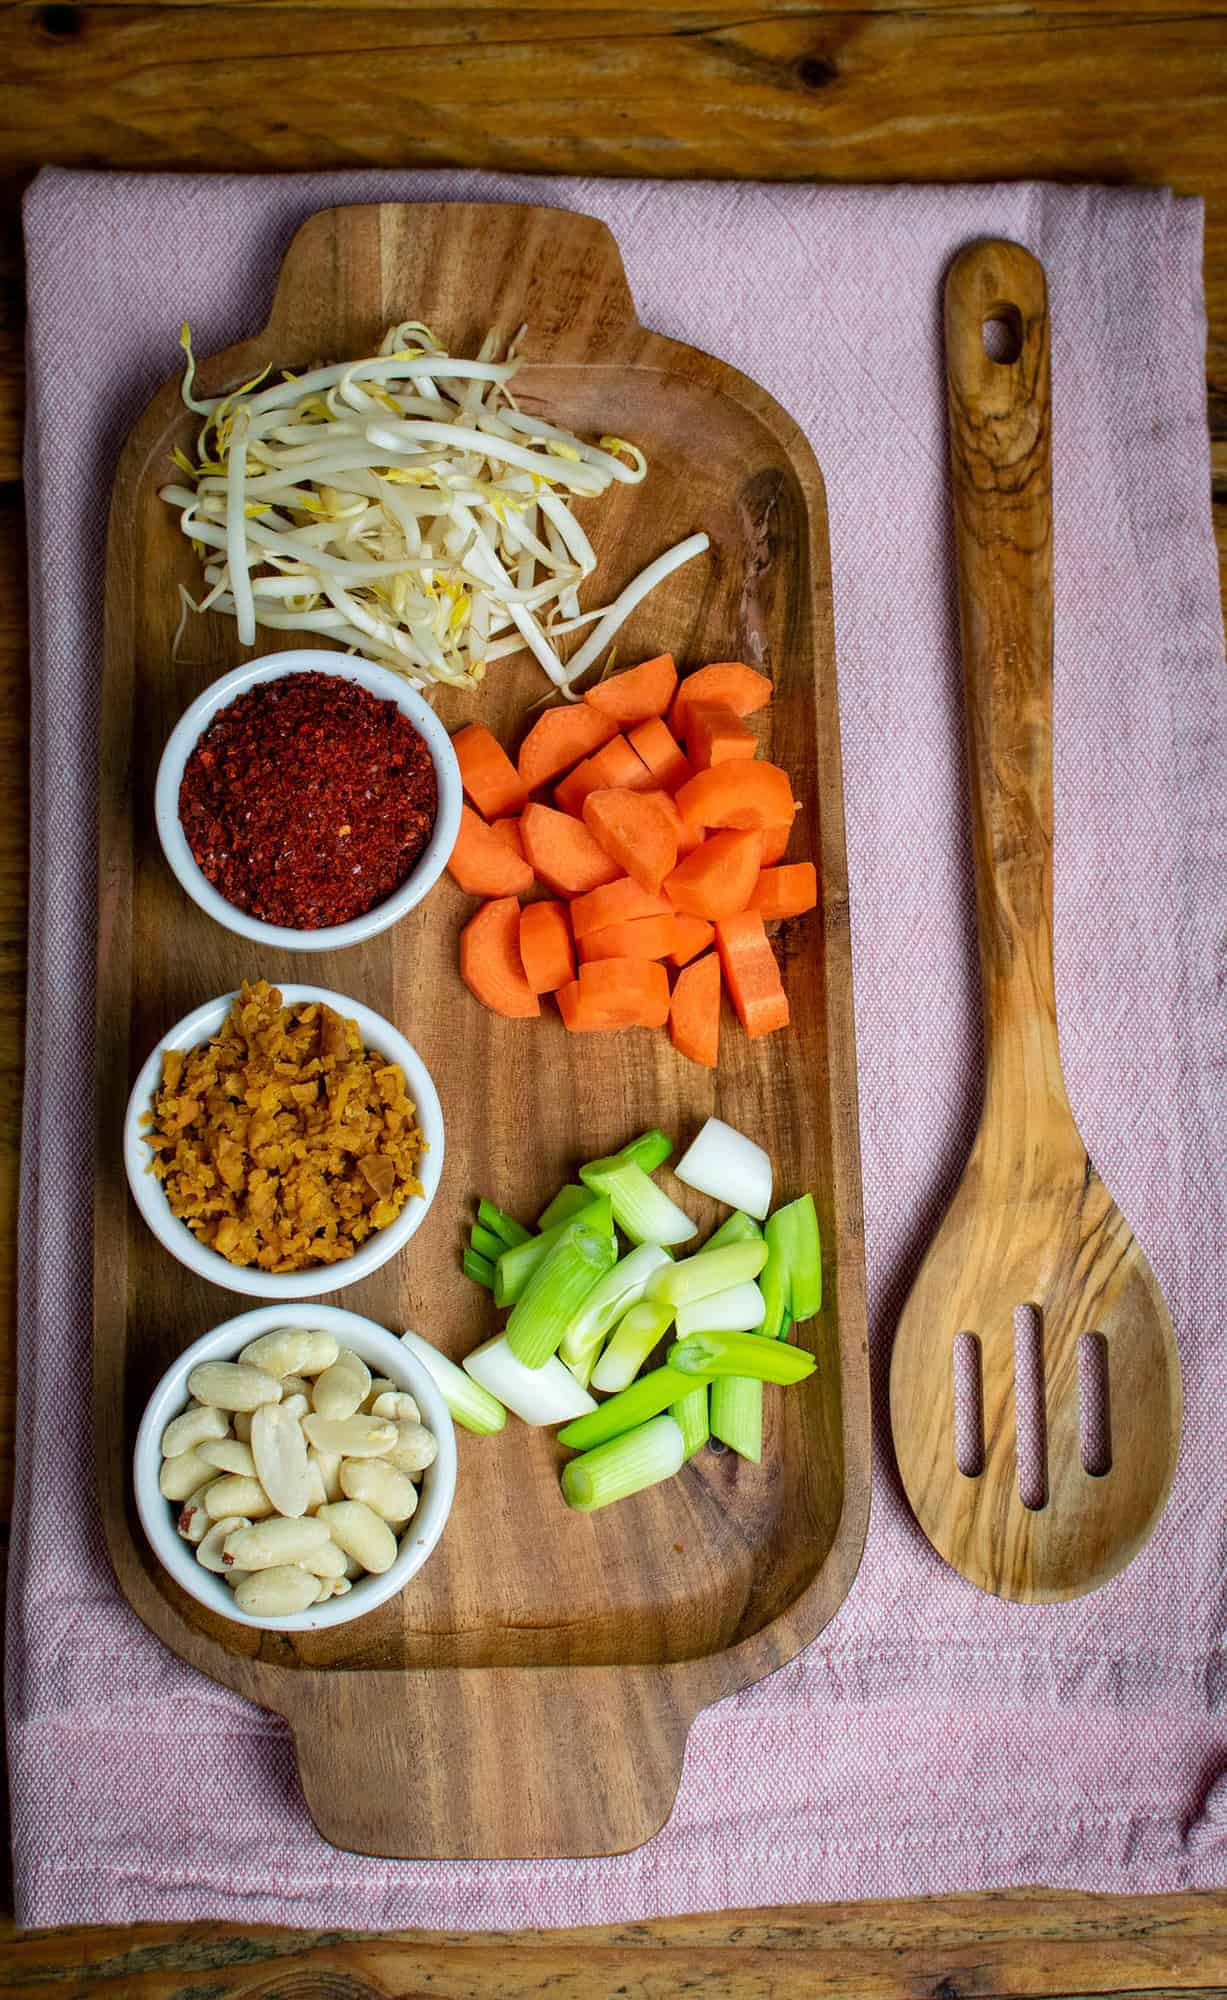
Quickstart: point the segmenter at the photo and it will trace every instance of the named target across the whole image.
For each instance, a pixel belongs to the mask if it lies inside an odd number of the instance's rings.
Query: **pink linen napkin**
[[[34,726],[31,993],[21,1252],[20,1442],[10,1604],[8,1713],[18,1914],[24,1924],[213,1918],[314,1926],[507,1927],[623,1920],[705,1909],[1040,1882],[1157,1891],[1227,1882],[1227,1684],[1223,1656],[1227,1545],[1222,1362],[1227,1307],[1223,1017],[1227,711],[1209,498],[1199,204],[1166,195],[1041,186],[858,189],[556,181],[441,172],[204,179],[46,172],[27,197]],[[175,366],[182,318],[207,353],[262,324],[283,250],[302,217],[334,202],[445,197],[545,202],[602,216],[614,229],[643,322],[726,357],[770,388],[808,432],[829,488],[854,937],[869,1294],[878,1408],[873,1521],[862,1573],[842,1613],[801,1659],[695,1722],[674,1815],[657,1839],[632,1855],[573,1863],[388,1864],[333,1851],[310,1826],[283,1725],[178,1663],[139,1624],[116,1592],[94,1514],[89,1413],[90,1121],[78,1060],[91,1043],[94,930],[94,770],[105,508],[117,448],[146,397]],[[939,287],[953,252],[983,233],[1017,237],[1045,261],[1051,286],[1056,456],[1056,947],[1061,1036],[1073,1101],[1093,1157],[1138,1231],[1174,1314],[1185,1372],[1185,1443],[1170,1507],[1150,1547],[1108,1588],[1065,1607],[1016,1608],[978,1594],[935,1558],[901,1502],[880,1396],[894,1320],[970,1139],[978,1102],[979,1025],[946,462]]]

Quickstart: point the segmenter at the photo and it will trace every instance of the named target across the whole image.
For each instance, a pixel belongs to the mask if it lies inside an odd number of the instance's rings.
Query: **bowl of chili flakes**
[[[423,899],[445,868],[459,829],[462,800],[461,776],[449,736],[428,704],[401,677],[378,665],[334,652],[301,648],[246,662],[210,685],[187,709],[168,738],[156,779],[155,820],[166,861],[187,895],[218,924],[262,946],[293,950],[331,950],[362,942],[391,926]]]
[[[444,1158],[444,1119],[433,1079],[417,1051],[387,1020],[349,997],[302,983],[275,988],[262,980],[206,1003],[172,1027],[145,1061],[133,1085],[124,1126],[124,1162],[131,1192],[147,1225],[180,1263],[225,1289],[267,1299],[296,1300],[340,1290],[383,1266],[410,1240],[425,1219],[439,1184]]]

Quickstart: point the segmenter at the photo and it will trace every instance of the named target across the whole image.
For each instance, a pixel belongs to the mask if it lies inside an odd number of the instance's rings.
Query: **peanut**
[[[283,1404],[264,1406],[253,1413],[251,1443],[255,1472],[274,1507],[282,1516],[297,1517],[305,1515],[310,1495],[306,1444],[299,1418]]]
[[[179,1456],[195,1448],[204,1441],[224,1437],[227,1429],[225,1414],[218,1409],[193,1403],[184,1412],[169,1423],[162,1436],[161,1451],[164,1459]]]
[[[347,1500],[330,1504],[320,1509],[316,1519],[326,1523],[333,1540],[348,1554],[353,1556],[368,1572],[379,1574],[389,1568],[396,1558],[397,1542],[389,1527],[370,1507],[359,1501]]]
[[[416,1509],[417,1493],[409,1476],[383,1460],[359,1460],[349,1459],[342,1462],[340,1470],[340,1484],[347,1499],[363,1502],[385,1521],[406,1521]]]
[[[318,1330],[285,1328],[274,1330],[259,1337],[242,1350],[239,1360],[278,1377],[316,1375],[336,1362],[339,1350],[338,1343],[331,1334]]]
[[[290,1615],[306,1609],[317,1601],[319,1581],[307,1572],[291,1565],[282,1565],[255,1572],[243,1578],[235,1592],[236,1603],[241,1610],[254,1618]]]
[[[370,1372],[360,1358],[350,1350],[342,1349],[335,1362],[316,1378],[312,1395],[314,1409],[322,1418],[340,1420],[351,1417],[360,1409],[371,1387]]]
[[[397,1428],[393,1423],[363,1415],[351,1415],[340,1420],[313,1413],[302,1419],[302,1426],[309,1443],[321,1451],[356,1457],[376,1457],[390,1450],[397,1441]]]
[[[233,1411],[253,1410],[261,1404],[280,1401],[281,1391],[279,1382],[261,1369],[238,1363],[212,1361],[199,1364],[188,1377],[188,1392],[203,1404]]]

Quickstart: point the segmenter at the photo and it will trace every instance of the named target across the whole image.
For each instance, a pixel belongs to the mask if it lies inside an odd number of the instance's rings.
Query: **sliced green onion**
[[[694,1333],[709,1332],[740,1332],[753,1331],[760,1327],[765,1313],[765,1302],[759,1286],[751,1280],[678,1307],[676,1317],[678,1338],[683,1339]]]
[[[466,1248],[463,1257],[463,1267],[464,1275],[484,1288],[492,1290],[495,1282],[495,1266],[489,1259],[471,1248]]]
[[[501,1239],[503,1247],[512,1247],[530,1240],[530,1231],[493,1203],[484,1198],[479,1201],[478,1218],[481,1225]]]
[[[710,1385],[710,1421],[712,1434],[740,1455],[756,1463],[761,1461],[762,1439],[763,1383],[757,1379],[733,1376],[719,1376]]]
[[[614,1221],[634,1243],[674,1244],[687,1241],[697,1233],[696,1225],[650,1178],[639,1165],[616,1155],[581,1168],[581,1180],[589,1187],[611,1199]]]
[[[766,1239],[773,1255],[781,1255],[788,1278],[787,1308],[795,1322],[807,1320],[820,1310],[822,1298],[822,1276],[820,1234],[813,1197],[808,1193],[773,1213],[766,1226]]]
[[[682,1431],[685,1460],[689,1460],[707,1441],[710,1435],[708,1388],[707,1384],[700,1384],[670,1407],[670,1413]]]
[[[664,1365],[643,1376],[559,1433],[560,1441],[576,1450],[585,1450],[632,1429],[677,1402],[695,1386],[695,1370],[685,1374]]]
[[[657,1128],[653,1128],[627,1144],[616,1157],[638,1166],[646,1173],[651,1174],[668,1159],[673,1150],[673,1144],[664,1133]]]
[[[739,1375],[787,1385],[801,1381],[814,1372],[816,1360],[806,1350],[752,1333],[712,1333],[695,1333],[670,1347],[667,1356],[668,1369],[692,1376]]]
[[[659,1272],[649,1285],[649,1296],[680,1307],[754,1279],[767,1261],[767,1245],[760,1239],[723,1246],[715,1250],[704,1250]]]
[[[561,1358],[582,1383],[587,1384],[606,1336],[627,1310],[639,1302],[656,1271],[669,1262],[666,1251],[653,1244],[643,1244],[633,1249],[598,1281],[567,1326],[561,1341]]]
[[[707,1240],[703,1247],[702,1255],[730,1244],[761,1239],[762,1233],[757,1223],[743,1211],[737,1209]]]
[[[579,1184],[568,1184],[561,1188],[538,1219],[537,1227],[540,1232],[571,1219],[577,1212],[588,1206],[592,1199],[591,1191]]]
[[[759,1282],[765,1303],[764,1316],[757,1330],[760,1336],[770,1339],[782,1339],[788,1317],[788,1302],[790,1294],[788,1266],[785,1252],[779,1245],[773,1249],[769,1243],[767,1261],[760,1276]]]
[[[646,1489],[672,1476],[680,1469],[684,1458],[684,1439],[680,1427],[671,1417],[662,1415],[636,1429],[569,1462],[562,1472],[562,1490],[568,1505],[582,1511],[592,1511]]]
[[[502,1254],[507,1244],[490,1230],[478,1224],[474,1224],[470,1232],[470,1248],[493,1264]]]
[[[662,1302],[645,1299],[630,1308],[618,1325],[597,1362],[591,1378],[591,1386],[606,1395],[628,1388],[649,1355],[672,1323],[673,1308]]]
[[[504,1335],[489,1340],[464,1359],[463,1370],[528,1425],[547,1426],[566,1422],[596,1409],[593,1398],[577,1383],[557,1357],[551,1357],[541,1368],[528,1369],[513,1356]]]
[[[510,1316],[505,1331],[510,1352],[528,1368],[539,1368],[555,1353],[568,1328],[602,1276],[614,1262],[615,1250],[612,1239],[575,1220],[564,1225],[560,1236],[532,1276]]]
[[[519,1300],[532,1276],[557,1242],[568,1222],[556,1223],[524,1244],[504,1251],[496,1266],[494,1286],[495,1305],[502,1307],[513,1305]],[[613,1208],[607,1198],[595,1199],[589,1194],[585,1207],[569,1218],[613,1239]]]
[[[401,1335],[401,1342],[429,1372],[453,1420],[470,1432],[483,1435],[493,1434],[505,1427],[507,1414],[505,1407],[497,1398],[415,1332],[407,1331]]]

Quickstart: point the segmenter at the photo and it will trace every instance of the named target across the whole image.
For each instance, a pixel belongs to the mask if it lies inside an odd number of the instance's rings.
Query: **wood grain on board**
[[[137,424],[119,464],[110,523],[100,765],[99,1124],[95,1242],[95,1390],[104,1527],[123,1591],[151,1628],[187,1660],[291,1720],[306,1799],[321,1830],[340,1845],[382,1854],[587,1854],[636,1846],[662,1823],[676,1792],[688,1723],[700,1707],[792,1658],[842,1603],[858,1564],[868,1515],[868,1391],[849,935],[825,501],[819,470],[799,429],[762,390],[721,363],[638,327],[614,239],[600,222],[546,208],[437,204],[331,209],[307,222],[290,245],[265,333],[201,367],[206,394],[278,367],[372,351],[415,277],[415,309],[454,351],[473,352],[489,325],[528,326],[516,399],[582,435],[631,437],[652,465],[651,506],[623,484],[582,510],[613,596],[662,550],[704,527],[712,549],[657,590],[619,633],[620,657],[745,658],[774,677],[763,747],[789,771],[801,810],[790,851],[818,862],[823,917],[782,927],[777,940],[793,1010],[789,1031],[751,1044],[729,1016],[714,1075],[647,1032],[595,1039],[568,1035],[552,1007],[537,1022],[505,1021],[484,1010],[458,982],[457,935],[476,905],[447,877],[399,926],[340,953],[263,954],[191,905],[167,869],[153,826],[153,778],[167,734],[188,702],[242,654],[231,619],[193,620],[174,658],[179,583],[193,584],[197,561],[158,489],[196,425],[172,379]],[[448,1136],[442,1183],[428,1218],[403,1254],[343,1292],[343,1304],[393,1328],[411,1325],[458,1358],[493,1329],[488,1295],[457,1280],[458,1242],[478,1194],[531,1218],[581,1163],[658,1124],[683,1145],[710,1113],[760,1137],[772,1155],[778,1199],[814,1190],[824,1246],[824,1309],[799,1332],[821,1364],[802,1391],[768,1392],[762,1464],[708,1448],[669,1483],[592,1517],[570,1513],[557,1490],[561,1452],[553,1435],[514,1423],[495,1439],[461,1438],[457,1499],[440,1547],[404,1594],[349,1625],[293,1636],[234,1626],[191,1602],[165,1576],[134,1525],[128,1459],[144,1401],[174,1354],[237,1309],[237,1300],[180,1269],[134,1211],[124,1181],[118,1136],[131,1077],[164,1032],[203,1001],[258,977],[301,979],[362,1000],[406,1032],[437,1081]],[[491,672],[479,698],[448,689],[434,703],[450,728],[477,715],[511,741],[545,683],[524,654]],[[516,1753],[492,1761],[484,1750],[493,1726]],[[689,1199],[701,1226],[718,1211]]]
[[[0,161],[0,703],[9,726],[0,803],[0,1507],[6,1521],[12,1457],[12,1290],[24,970],[27,674],[20,516],[23,306],[18,195],[38,164],[183,169],[472,164],[530,171],[851,181],[1046,178],[1163,185],[1205,196],[1211,450],[1220,570],[1227,586],[1227,153],[1218,142],[1227,90],[1224,0],[1118,0],[1100,12],[1080,0],[1044,0],[1019,10],[938,0],[835,13],[812,5],[690,9],[648,0],[620,9],[577,5],[530,9],[496,0],[442,9],[407,0],[345,10],[329,0],[302,0],[275,60],[275,114],[261,124],[235,83],[270,79],[252,36],[269,7],[219,3],[209,7],[20,5],[0,10],[0,55],[8,89]],[[1095,1898],[1035,1889],[1012,1895],[723,1915],[541,1940],[512,1949],[492,1939],[300,1940],[288,1955],[280,1934],[177,1927],[44,1933],[12,1945],[9,1992],[167,1995],[203,1980],[225,2000],[282,1969],[296,1995],[353,1993],[359,1975],[386,1992],[502,1995],[511,1967],[529,1992],[590,1993],[592,1984],[664,1993],[677,1982],[679,1957],[728,2000],[794,1992],[937,1993],[1220,1992],[1227,1953],[1227,1897]],[[381,81],[384,117],[336,119],[336,97],[318,79],[339,54]],[[119,89],[102,84],[98,52],[111,35],[133,35],[139,57]],[[529,92],[505,88],[506,63],[546,43]],[[414,30],[417,44],[400,60],[397,40]]]
[[[1224,1944],[1227,1897],[1205,1893],[1146,1899],[1034,1890],[947,1897],[742,1910],[561,1932],[404,1932],[381,1936],[326,1935],[221,1924],[0,1934],[6,1972],[0,1991],[28,2000],[354,2000],[634,2000],[814,2000],[1051,2000],[1117,1993],[1141,2000],[1220,2000],[1227,1991]]]

